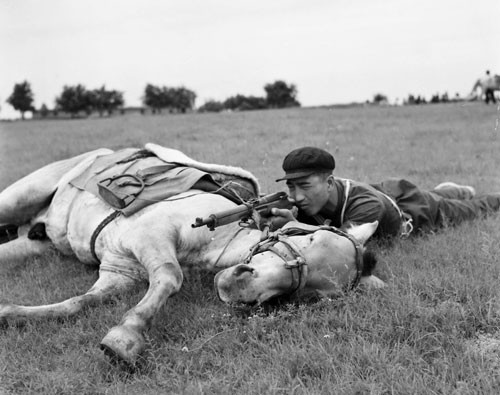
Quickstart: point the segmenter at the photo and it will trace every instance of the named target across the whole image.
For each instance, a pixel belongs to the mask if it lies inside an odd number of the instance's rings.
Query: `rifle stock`
[[[271,208],[290,209],[294,206],[288,199],[288,195],[284,192],[278,192],[255,199],[231,209],[222,211],[217,213],[211,214],[206,218],[196,218],[195,223],[191,225],[194,228],[206,226],[213,231],[216,227],[226,225],[233,222],[246,222],[251,218],[254,211],[257,211],[261,216],[266,217],[271,216]]]

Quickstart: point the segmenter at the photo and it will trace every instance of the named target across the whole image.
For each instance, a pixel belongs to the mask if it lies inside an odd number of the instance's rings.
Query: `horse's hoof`
[[[129,327],[123,326],[116,326],[111,329],[101,342],[100,347],[104,352],[104,353],[112,362],[120,365],[124,365],[130,368],[135,367],[141,354],[145,348],[145,341],[143,335]]]

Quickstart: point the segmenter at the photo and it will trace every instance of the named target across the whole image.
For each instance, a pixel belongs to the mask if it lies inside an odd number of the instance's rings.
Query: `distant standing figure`
[[[485,103],[489,105],[489,102],[496,103],[495,91],[500,91],[500,75],[491,75],[489,70],[486,70],[484,77],[477,79],[468,97],[468,100],[474,100],[477,98],[481,99],[484,94]],[[477,92],[480,88],[481,92],[479,97]]]
[[[485,88],[485,100],[486,104],[489,104],[490,100],[495,104],[496,103],[496,99],[494,93],[495,87],[496,89],[495,79],[494,77],[490,75],[490,70],[486,70],[486,75],[484,79],[483,85]]]

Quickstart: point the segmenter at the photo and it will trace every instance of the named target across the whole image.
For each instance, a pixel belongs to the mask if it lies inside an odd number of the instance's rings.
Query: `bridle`
[[[250,265],[253,256],[268,251],[273,253],[283,260],[285,264],[285,268],[290,270],[291,276],[291,284],[287,295],[293,295],[305,286],[307,274],[307,262],[300,250],[290,239],[291,236],[299,236],[311,234],[321,230],[327,230],[345,238],[349,239],[355,248],[355,256],[356,274],[354,278],[348,286],[348,289],[354,289],[359,283],[363,269],[363,248],[362,244],[349,234],[332,226],[323,225],[319,226],[307,226],[307,228],[297,227],[292,226],[269,233],[268,237],[252,246],[248,255],[244,260],[244,264]],[[274,246],[278,243],[284,245],[293,258],[290,259]]]

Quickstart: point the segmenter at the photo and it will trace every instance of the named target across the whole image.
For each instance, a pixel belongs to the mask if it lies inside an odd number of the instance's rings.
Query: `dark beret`
[[[285,176],[275,181],[279,181],[293,179],[304,177],[317,173],[332,172],[335,167],[335,161],[333,156],[325,150],[314,147],[303,147],[291,151],[284,159],[282,167],[285,172]]]

